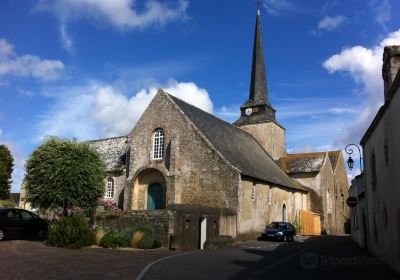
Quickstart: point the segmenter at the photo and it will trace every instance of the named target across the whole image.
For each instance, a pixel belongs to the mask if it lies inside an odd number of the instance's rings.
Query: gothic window
[[[251,200],[254,201],[255,201],[256,197],[256,185],[257,184],[253,183],[251,195]]]
[[[372,149],[371,154],[370,164],[371,166],[371,181],[372,189],[375,190],[376,190],[377,184],[377,179],[376,162],[376,158],[374,149]]]
[[[384,152],[385,160],[385,164],[388,164],[389,160],[389,150],[388,143],[388,139],[387,137],[384,141]]]
[[[153,139],[153,159],[163,159],[164,151],[164,145],[165,137],[163,129],[157,129],[154,134]]]
[[[114,197],[114,179],[110,177],[107,180],[106,190],[105,197],[105,198],[110,199]]]

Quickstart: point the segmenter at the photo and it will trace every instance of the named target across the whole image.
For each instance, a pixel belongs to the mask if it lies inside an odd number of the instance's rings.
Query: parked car
[[[32,237],[37,238],[42,238],[46,237],[48,228],[48,223],[35,214],[31,212],[22,209],[10,208],[0,208],[0,241],[7,239],[11,239],[28,238]]]
[[[294,241],[294,237],[296,234],[296,230],[292,224],[287,222],[273,222],[269,225],[268,225],[264,231],[259,239],[262,240],[269,240],[288,241]]]

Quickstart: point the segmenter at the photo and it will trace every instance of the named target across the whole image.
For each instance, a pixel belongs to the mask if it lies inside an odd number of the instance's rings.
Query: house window
[[[270,187],[268,195],[268,205],[271,205],[272,203],[272,190]]]
[[[105,198],[110,199],[114,197],[114,179],[110,177],[107,180],[106,190],[105,197]]]
[[[388,139],[387,137],[384,141],[384,148],[385,164],[387,165],[389,161],[389,150],[388,143]]]
[[[256,200],[256,185],[257,184],[253,183],[251,195],[251,200],[254,201]]]
[[[372,149],[371,154],[370,165],[371,163],[371,181],[372,189],[375,190],[376,190],[377,184],[377,180],[376,163],[376,158],[374,149]]]
[[[153,159],[163,159],[164,149],[164,143],[165,137],[163,129],[157,129],[154,134],[153,139]]]

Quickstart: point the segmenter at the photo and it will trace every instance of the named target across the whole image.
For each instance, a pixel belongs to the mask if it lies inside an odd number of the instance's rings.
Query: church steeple
[[[258,8],[256,19],[255,34],[254,38],[253,55],[249,99],[240,107],[241,111],[241,117],[233,124],[239,126],[249,124],[271,122],[276,122],[275,115],[275,111],[270,104],[268,96],[268,90],[264,57],[264,52],[262,38],[260,10]]]
[[[257,12],[255,32],[253,51],[252,70],[251,75],[251,79],[249,99],[255,102],[261,102],[265,103],[269,105],[268,94],[268,90],[266,76],[266,71],[264,59],[264,54],[262,38],[260,9]]]

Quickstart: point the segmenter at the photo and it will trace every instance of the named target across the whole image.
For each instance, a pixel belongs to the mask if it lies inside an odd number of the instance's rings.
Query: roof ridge
[[[109,140],[122,138],[126,138],[129,136],[127,135],[125,136],[120,136],[110,137],[98,139],[91,140],[87,140],[84,142],[95,142]]]

